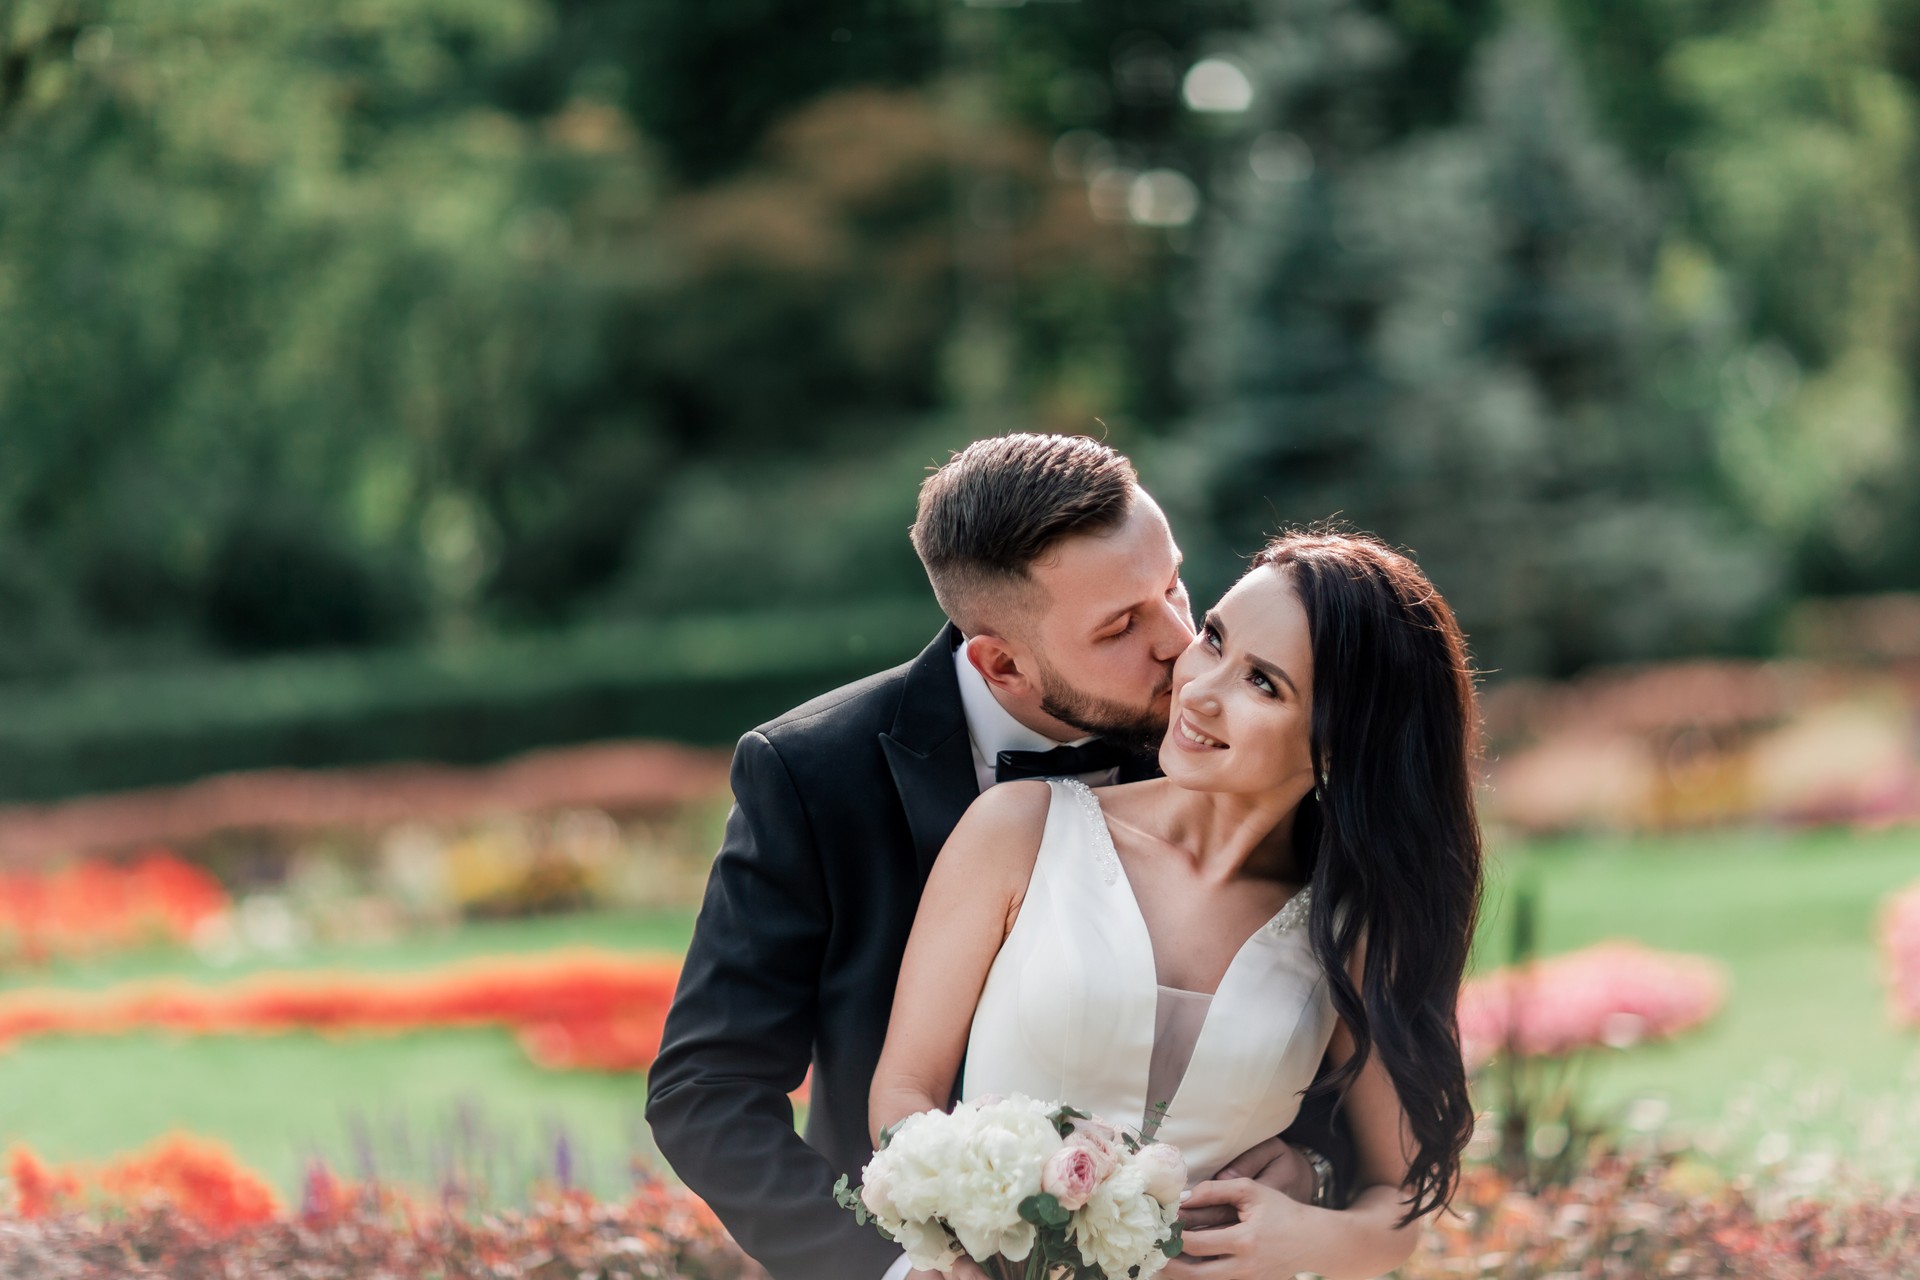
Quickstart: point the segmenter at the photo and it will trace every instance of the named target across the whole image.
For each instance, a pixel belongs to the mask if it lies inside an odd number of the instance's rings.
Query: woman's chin
[[[1213,748],[1203,752],[1190,750],[1176,743],[1170,735],[1163,742],[1158,754],[1158,764],[1164,776],[1179,785],[1199,790],[1217,790],[1221,779],[1216,757],[1222,753]]]

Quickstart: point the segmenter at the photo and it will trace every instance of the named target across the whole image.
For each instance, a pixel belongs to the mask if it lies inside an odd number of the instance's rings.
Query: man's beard
[[[1144,708],[1089,695],[1073,687],[1051,666],[1042,661],[1040,668],[1042,687],[1041,709],[1048,715],[1084,733],[1099,736],[1138,754],[1151,754],[1157,751],[1167,731],[1168,721],[1166,713],[1155,709],[1162,694],[1171,686],[1171,671]]]

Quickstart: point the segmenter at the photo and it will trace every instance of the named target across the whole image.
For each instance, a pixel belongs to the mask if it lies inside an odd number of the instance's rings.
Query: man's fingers
[[[1255,1176],[1257,1181],[1297,1201],[1308,1202],[1313,1198],[1316,1182],[1314,1169],[1300,1153],[1298,1148],[1285,1147],[1277,1157]]]
[[[1260,1176],[1267,1166],[1286,1155],[1290,1148],[1282,1138],[1276,1136],[1262,1141],[1233,1159],[1215,1175],[1216,1180]]]
[[[1227,1180],[1214,1179],[1193,1187],[1181,1205],[1182,1218],[1193,1209],[1224,1205],[1230,1206],[1238,1212],[1249,1206],[1259,1193],[1255,1185],[1249,1179],[1238,1178]]]
[[[1183,1247],[1199,1257],[1238,1256],[1246,1251],[1251,1242],[1249,1230],[1244,1223],[1235,1223],[1225,1227],[1183,1231]]]
[[[1204,1229],[1230,1225],[1238,1220],[1237,1214],[1229,1207],[1222,1206],[1208,1207],[1189,1212],[1186,1206],[1182,1206],[1180,1218],[1184,1228],[1191,1229]]]
[[[1174,1280],[1230,1280],[1239,1274],[1240,1261],[1234,1258],[1209,1258],[1202,1256],[1190,1256],[1184,1252],[1179,1256],[1172,1259],[1160,1274]]]

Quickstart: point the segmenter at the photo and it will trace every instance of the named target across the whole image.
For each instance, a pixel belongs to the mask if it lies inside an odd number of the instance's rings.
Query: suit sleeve
[[[900,1251],[834,1203],[831,1192],[840,1172],[798,1136],[788,1095],[801,1084],[810,1063],[818,1016],[818,982],[831,916],[817,848],[791,778],[768,738],[755,731],[742,739],[733,760],[734,800],[649,1081],[646,1115],[659,1150],[682,1180],[711,1206],[738,1242],[778,1280],[880,1280]]]

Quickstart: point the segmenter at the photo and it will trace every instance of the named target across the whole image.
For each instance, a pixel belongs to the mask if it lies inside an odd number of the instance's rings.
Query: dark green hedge
[[[539,746],[617,737],[645,737],[728,745],[744,730],[821,691],[913,656],[941,623],[931,603],[892,602],[830,611],[757,614],[583,627],[553,635],[476,641],[462,646],[280,658],[194,670],[96,676],[49,686],[0,688],[0,800],[23,801],[171,783],[229,770],[277,766],[317,767],[404,760],[482,763]]]

